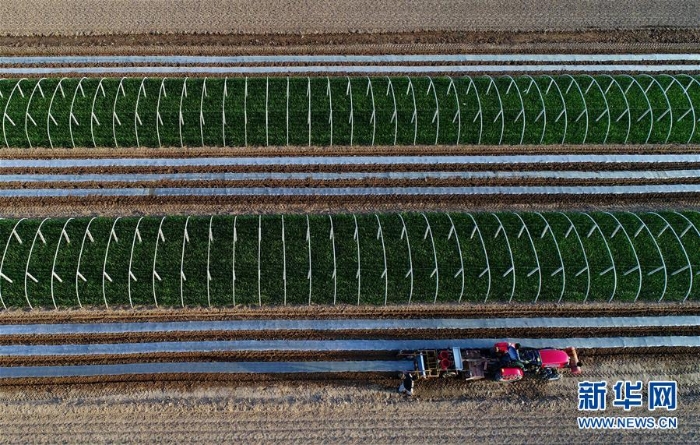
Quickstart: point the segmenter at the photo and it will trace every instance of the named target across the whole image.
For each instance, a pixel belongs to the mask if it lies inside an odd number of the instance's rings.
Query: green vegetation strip
[[[667,301],[699,300],[696,275],[700,269],[700,212],[616,213],[459,213],[326,215],[100,218],[0,220],[0,296],[5,307],[54,307],[138,305],[191,306],[346,304],[390,304],[446,302]]]
[[[231,146],[316,145],[513,144],[700,143],[697,127],[700,116],[700,80],[688,75],[630,75],[431,77],[383,77],[243,78],[88,78],[0,79],[0,107],[3,111],[1,143],[8,147]]]

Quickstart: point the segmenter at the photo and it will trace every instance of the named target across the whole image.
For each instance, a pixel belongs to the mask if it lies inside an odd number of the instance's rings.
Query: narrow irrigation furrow
[[[124,323],[88,323],[52,324],[0,325],[0,337],[22,335],[107,334],[179,332],[234,331],[355,331],[409,329],[429,329],[436,330],[459,329],[503,329],[526,328],[610,328],[669,327],[700,326],[700,316],[662,316],[660,317],[611,317],[577,318],[548,317],[528,318],[456,319],[403,319],[399,320],[383,319],[321,320],[248,320]]]
[[[517,342],[529,347],[540,348],[564,348],[569,347],[602,349],[661,347],[700,347],[700,336],[639,336],[633,337],[579,338],[515,338],[416,340],[262,340],[194,341],[138,343],[36,345],[0,345],[0,357],[25,357],[94,356],[115,356],[139,354],[182,354],[228,352],[293,351],[325,352],[334,351],[395,351],[425,348],[434,349],[455,347],[464,348],[490,348],[497,342],[504,341]]]

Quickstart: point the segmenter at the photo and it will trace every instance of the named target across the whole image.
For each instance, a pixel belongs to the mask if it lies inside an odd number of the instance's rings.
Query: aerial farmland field
[[[618,0],[512,2],[493,0],[308,2],[189,0],[7,0],[0,5],[0,438],[1,443],[223,442],[416,443],[697,442],[700,328],[700,6],[691,0],[642,1]],[[585,427],[608,418],[613,426]]]
[[[310,305],[383,305],[416,303],[581,302],[695,301],[699,298],[694,281],[698,265],[698,213],[619,212],[573,213],[486,213],[233,216],[90,218],[0,221],[0,237],[5,241],[0,266],[0,300],[5,307],[161,306]]]
[[[4,97],[0,105],[4,109],[3,136],[6,147],[131,147],[207,146],[460,145],[691,143],[698,141],[696,105],[700,99],[700,82],[689,74],[636,76],[584,75],[577,76],[383,77],[315,77],[159,78],[54,78],[3,80],[0,87]]]

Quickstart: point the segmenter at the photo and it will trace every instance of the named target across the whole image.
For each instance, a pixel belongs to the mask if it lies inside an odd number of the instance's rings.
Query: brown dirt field
[[[178,147],[156,148],[141,147],[135,148],[93,148],[89,147],[63,148],[4,148],[0,150],[0,159],[65,159],[80,158],[99,159],[122,158],[189,158],[212,157],[267,157],[290,156],[367,156],[432,155],[515,155],[538,154],[667,154],[700,153],[700,146],[691,144],[665,145],[654,144],[644,145],[604,145],[587,144],[585,145],[527,145],[517,146],[464,145],[454,146],[447,145],[425,146],[299,146],[223,147]]]
[[[645,28],[645,29],[601,31],[595,29],[582,31],[516,31],[510,30],[488,31],[374,33],[274,34],[141,34],[135,35],[113,34],[108,35],[34,36],[0,36],[0,55],[146,55],[151,54],[208,55],[323,54],[372,54],[503,53],[676,53],[693,53],[700,47],[700,30],[690,29]]]
[[[29,433],[33,443],[77,442],[82,443],[128,442],[137,443],[228,443],[232,442],[321,443],[514,443],[697,443],[700,438],[700,377],[694,357],[679,355],[668,361],[663,355],[625,356],[589,357],[581,377],[565,376],[561,381],[546,384],[530,380],[501,386],[492,382],[462,383],[450,380],[419,382],[414,399],[408,399],[396,393],[398,381],[394,375],[351,375],[297,376],[192,376],[185,381],[153,381],[147,377],[133,377],[131,382],[15,385],[0,388],[0,429],[3,443],[26,443]],[[577,382],[585,380],[608,380],[608,391],[616,380],[674,379],[679,383],[679,409],[672,413],[635,408],[629,413],[610,405],[604,414],[589,414],[585,416],[678,416],[678,430],[626,431],[579,431],[576,426],[577,408]]]
[[[546,211],[552,210],[571,211],[622,210],[637,211],[667,209],[697,209],[700,205],[700,195],[692,193],[671,194],[612,195],[490,195],[450,196],[382,196],[380,200],[375,196],[352,196],[336,197],[314,196],[295,197],[263,196],[229,196],[207,197],[184,196],[176,197],[134,197],[38,198],[18,198],[0,199],[0,207],[4,208],[4,217],[53,217],[108,216],[179,215],[262,214],[303,214],[307,213],[324,214],[344,212],[353,213],[401,212],[418,211],[525,211],[529,210]]]
[[[516,317],[574,317],[633,316],[688,315],[700,314],[700,302],[682,303],[591,303],[583,304],[565,303],[559,304],[549,303],[527,304],[520,303],[504,304],[423,304],[380,306],[281,306],[217,308],[164,308],[142,307],[134,309],[122,308],[105,309],[100,307],[51,310],[21,310],[17,309],[0,311],[0,324],[53,323],[85,323],[108,322],[224,320],[249,319],[360,319],[364,318],[387,319],[444,318],[493,318]]]
[[[285,0],[243,0],[232,2],[221,0],[111,0],[5,0],[0,7],[0,15],[3,19],[2,33],[6,35],[50,35],[184,33],[258,34],[276,33],[305,34],[330,33],[357,33],[478,30],[580,30],[591,29],[690,28],[698,27],[700,5],[694,0],[620,0],[613,2],[602,0],[546,0],[519,2],[500,0],[436,0],[416,2],[405,0],[384,0],[380,2],[368,0],[336,1],[331,8],[325,0],[309,0],[302,3]]]

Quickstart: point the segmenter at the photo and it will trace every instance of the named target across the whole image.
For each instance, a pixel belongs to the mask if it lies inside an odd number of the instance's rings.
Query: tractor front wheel
[[[540,372],[540,376],[543,380],[548,381],[557,381],[561,379],[561,375],[556,369],[550,368],[542,368]]]

